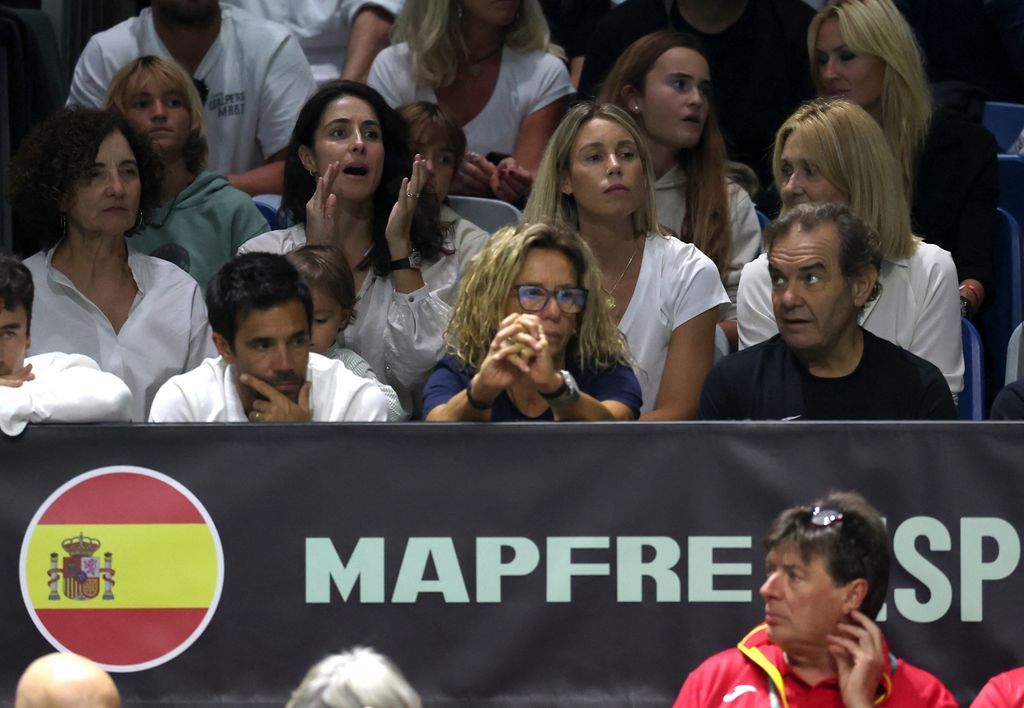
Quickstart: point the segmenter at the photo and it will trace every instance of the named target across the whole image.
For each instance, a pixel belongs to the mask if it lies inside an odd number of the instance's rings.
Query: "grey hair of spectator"
[[[293,693],[286,708],[422,708],[421,700],[415,690],[410,686],[396,666],[388,659],[370,648],[356,647],[342,653],[328,656],[313,666]]]
[[[883,260],[881,242],[878,233],[851,211],[847,205],[837,203],[799,204],[766,226],[764,237],[766,251],[770,254],[775,241],[796,229],[807,231],[815,229],[824,224],[834,224],[839,240],[839,264],[842,275],[847,279],[854,278],[869,266],[873,266],[878,274]],[[876,281],[875,287],[869,298],[869,302],[879,295],[881,287]]]

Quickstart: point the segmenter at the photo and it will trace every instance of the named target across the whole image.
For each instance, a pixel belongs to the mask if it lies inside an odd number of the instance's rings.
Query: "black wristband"
[[[472,382],[472,378],[465,390],[467,401],[471,407],[477,410],[482,411],[490,410],[493,406],[493,402],[489,403],[485,403],[475,400],[471,394]]]
[[[567,383],[562,376],[562,384],[554,392],[546,393],[539,391],[538,392],[544,400],[550,401],[558,399],[565,395],[569,388]]]

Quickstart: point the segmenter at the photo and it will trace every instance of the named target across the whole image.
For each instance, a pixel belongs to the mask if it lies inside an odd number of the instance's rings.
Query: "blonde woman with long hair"
[[[982,304],[993,277],[993,245],[998,194],[997,145],[988,131],[949,112],[933,109],[920,49],[909,24],[890,0],[838,0],[817,13],[808,30],[808,48],[812,73],[820,97],[844,97],[865,109],[878,122],[897,159],[904,189],[910,203],[914,233],[950,252],[957,267],[964,314],[974,314]]]
[[[744,189],[728,180],[726,148],[716,116],[709,65],[694,36],[662,30],[638,39],[621,55],[603,84],[599,100],[616,104],[634,117],[642,131],[653,161],[658,221],[685,241],[696,245],[718,268],[731,302],[722,308],[720,324],[735,349],[737,339],[735,299],[742,267],[757,256],[761,241],[761,230],[752,201]]]
[[[452,193],[500,198],[515,203],[526,197],[545,145],[564,112],[568,96],[574,92],[560,49],[551,43],[547,25],[538,0],[512,0],[497,3],[490,0],[408,0],[394,25],[393,45],[380,53],[373,63],[368,81],[394,107],[414,100],[437,103],[456,119],[465,131],[469,150],[459,169]]]
[[[879,277],[880,294],[864,307],[858,322],[865,329],[929,361],[941,370],[953,394],[962,390],[964,367],[961,344],[959,304],[955,266],[948,252],[913,235],[901,173],[876,121],[863,109],[849,101],[818,99],[802,106],[778,129],[773,156],[773,170],[783,204],[783,213],[798,204],[834,202],[845,204],[880,235],[883,257]],[[741,349],[768,339],[778,333],[771,302],[772,284],[768,274],[767,259],[762,255],[743,269],[737,301]],[[810,317],[807,326],[816,326]]]
[[[600,295],[601,277],[594,257],[578,233],[546,222],[505,227],[497,232],[471,263],[464,277],[446,336],[448,355],[437,365],[424,390],[424,408],[430,421],[591,420],[634,420],[640,411],[640,387],[630,366],[629,351],[611,316],[607,301]]]
[[[577,229],[596,255],[601,268],[601,294],[612,301],[613,314],[630,347],[643,393],[642,419],[692,419],[696,414],[701,388],[713,361],[714,336],[719,306],[729,301],[714,263],[694,246],[664,233],[657,222],[652,162],[644,139],[632,118],[615,105],[583,103],[573,108],[557,128],[545,152],[525,214],[526,221],[556,220]]]

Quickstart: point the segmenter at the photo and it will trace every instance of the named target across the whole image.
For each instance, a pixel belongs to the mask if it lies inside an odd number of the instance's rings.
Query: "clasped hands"
[[[539,392],[549,394],[557,390],[563,383],[560,373],[556,370],[549,351],[549,344],[538,316],[529,314],[513,313],[503,319],[479,371],[470,383],[474,399],[491,402],[504,390],[520,382],[526,382]]]

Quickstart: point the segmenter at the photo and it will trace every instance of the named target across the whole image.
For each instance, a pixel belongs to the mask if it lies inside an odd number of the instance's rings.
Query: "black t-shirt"
[[[996,397],[992,405],[990,415],[990,420],[1020,421],[1024,419],[1024,378],[1006,385]]]
[[[719,34],[709,35],[698,32],[680,16],[676,2],[671,2],[667,13],[665,0],[628,0],[604,15],[591,36],[580,82],[580,97],[593,97],[617,59],[632,42],[652,32],[672,28],[696,36],[704,46],[712,77],[714,99],[720,124],[728,146],[730,159],[748,164],[757,172],[764,187],[771,184],[770,156],[775,132],[801,102],[814,96],[807,55],[806,33],[814,11],[801,0],[750,0],[738,22]]]
[[[864,350],[858,367],[846,377],[826,378],[813,376],[778,335],[758,345],[726,357],[718,362],[706,378],[700,401],[699,418],[705,420],[904,420],[924,419],[949,420],[956,418],[956,409],[948,386],[939,369],[925,360],[863,330]]]

